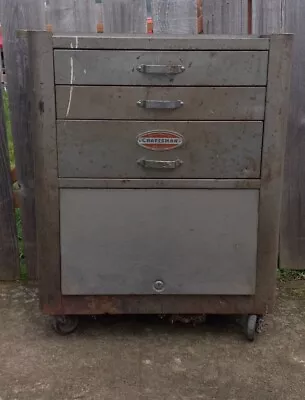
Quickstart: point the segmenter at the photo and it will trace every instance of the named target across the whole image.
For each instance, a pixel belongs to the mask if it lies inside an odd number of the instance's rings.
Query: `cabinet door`
[[[61,189],[61,249],[62,291],[64,295],[186,294],[235,295],[253,295],[255,291],[256,274],[257,233],[259,190],[215,190],[197,189],[177,190],[157,189],[153,190]]]

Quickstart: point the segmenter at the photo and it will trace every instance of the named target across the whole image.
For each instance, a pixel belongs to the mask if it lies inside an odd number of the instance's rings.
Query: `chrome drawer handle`
[[[184,104],[183,101],[179,100],[174,101],[150,100],[139,100],[137,103],[138,106],[147,109],[177,109],[181,108]]]
[[[185,71],[185,67],[182,65],[150,65],[142,64],[136,67],[137,71],[142,73],[149,74],[155,74],[172,75],[179,74]]]
[[[139,160],[138,159],[138,164],[147,169],[162,169],[166,170],[171,169],[175,169],[179,167],[183,164],[183,160],[178,159],[171,161],[152,160],[148,160],[143,158]]]

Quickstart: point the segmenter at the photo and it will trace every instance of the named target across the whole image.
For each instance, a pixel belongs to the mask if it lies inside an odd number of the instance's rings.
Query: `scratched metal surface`
[[[57,118],[62,119],[111,119],[160,120],[257,120],[262,121],[264,117],[266,88],[262,87],[204,87],[200,88],[194,87],[136,87],[114,86],[74,86],[73,95],[70,100],[70,93],[71,87],[58,85],[56,89]],[[182,101],[183,105],[177,109],[147,109],[140,107],[137,103],[142,100],[156,101]]]
[[[57,122],[59,176],[69,178],[205,178],[260,178],[261,151],[263,132],[263,122],[213,122],[139,121],[70,121],[62,120]],[[139,146],[137,142],[137,136],[142,133],[155,130],[177,132],[185,137],[182,146],[170,151],[152,151]],[[177,168],[169,170],[147,169],[142,168],[137,162],[142,158],[150,160],[181,160],[184,164]]]
[[[78,50],[79,43],[77,42],[74,49],[66,50],[54,50],[55,84],[98,85],[129,85],[183,86],[202,86],[206,85],[225,86],[266,86],[267,79],[268,51],[166,51],[157,52],[143,51],[131,51],[119,52],[115,50]],[[136,68],[141,65],[180,65],[186,68],[184,72],[177,74],[153,74],[141,73]]]

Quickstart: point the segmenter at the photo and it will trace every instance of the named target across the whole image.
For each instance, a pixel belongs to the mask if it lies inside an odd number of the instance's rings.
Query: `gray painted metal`
[[[249,295],[254,294],[255,290],[258,207],[259,191],[252,190],[111,190],[62,189],[60,193],[61,217],[62,292],[66,295],[115,294],[157,294],[153,287],[157,280],[163,281],[165,286],[161,294],[210,294]]]
[[[269,50],[269,44],[270,40],[266,37],[262,38],[258,36],[226,35],[185,35],[181,36],[177,35],[170,35],[166,36],[162,35],[120,35],[116,34],[108,35],[76,35],[62,34],[53,36],[53,42],[54,48],[61,49],[69,49],[78,47],[80,49],[106,49],[110,50],[115,48],[117,50],[185,50],[234,50],[238,51],[251,50]]]
[[[115,50],[102,51],[96,50],[56,50],[54,54],[55,70],[55,84],[98,85],[139,85],[144,86],[148,85],[165,86],[201,86],[205,85],[226,86],[249,86],[253,85],[260,86],[266,85],[267,79],[268,52],[264,51],[215,51],[211,52],[183,51],[178,52],[174,51],[151,52],[141,51],[133,51],[119,52]],[[185,66],[185,72],[175,75],[144,74],[136,70],[140,64],[181,65]]]
[[[60,120],[57,125],[59,176],[70,178],[216,178],[260,178],[260,172],[263,123],[259,122],[179,122],[169,121],[165,122],[100,121],[72,121]],[[177,132],[184,136],[185,142],[181,147],[170,151],[153,151],[142,148],[137,143],[137,135],[151,130],[172,131]],[[184,162],[180,168],[173,170],[147,170],[140,167],[137,162],[140,158],[152,159],[164,161],[180,159]]]
[[[152,7],[153,29],[155,34],[165,33],[168,34],[197,34],[197,0],[152,0]]]
[[[262,87],[191,87],[165,87],[161,88],[153,87],[91,86],[75,86],[70,100],[71,86],[56,86],[57,115],[58,119],[118,119],[153,120],[264,120],[266,88]],[[178,109],[170,110],[143,109],[137,105],[138,100],[149,101],[155,100],[164,101],[171,101],[182,100],[183,106]]]
[[[81,179],[73,178],[59,178],[59,186],[62,188],[71,188],[120,189],[201,189],[260,189],[260,179],[185,179],[181,180],[177,179],[131,179],[91,179],[85,178]]]

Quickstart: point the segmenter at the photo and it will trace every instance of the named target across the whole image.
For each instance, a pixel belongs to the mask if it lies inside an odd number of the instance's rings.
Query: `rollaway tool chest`
[[[44,32],[27,32],[33,81],[33,111],[32,120],[36,151],[36,193],[41,306],[44,312],[55,317],[54,327],[63,334],[75,329],[79,314],[240,314],[246,316],[246,332],[249,339],[253,339],[258,318],[272,308],[277,264],[283,154],[285,141],[291,59],[292,35],[275,35],[268,37],[185,36],[181,37],[143,36],[55,35]]]

